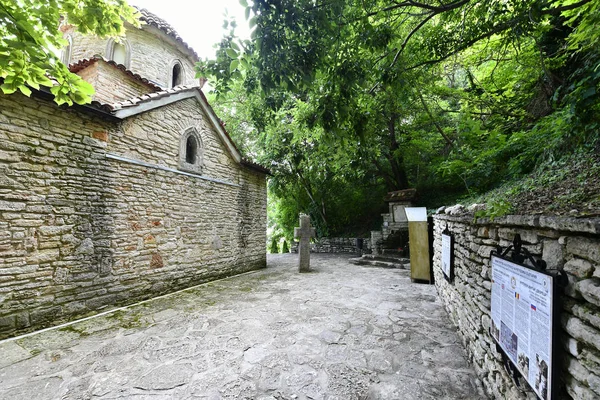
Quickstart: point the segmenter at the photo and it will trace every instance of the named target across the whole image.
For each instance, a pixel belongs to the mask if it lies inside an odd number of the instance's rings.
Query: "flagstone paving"
[[[467,363],[464,351],[433,286],[411,283],[406,270],[369,268],[349,264],[345,256],[311,255],[312,273],[297,273],[297,255],[270,255],[267,269],[199,286],[103,316],[15,340],[0,342],[0,399],[262,399],[325,399],[330,400],[373,399],[484,399],[474,372]]]

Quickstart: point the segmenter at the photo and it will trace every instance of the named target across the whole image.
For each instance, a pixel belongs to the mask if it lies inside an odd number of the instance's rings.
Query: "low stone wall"
[[[353,253],[358,254],[360,251],[357,245],[357,240],[363,240],[362,251],[363,253],[371,251],[371,240],[368,238],[321,238],[312,243],[311,244],[311,252],[316,253],[346,253],[351,254]],[[293,242],[291,248],[291,252],[297,253],[298,249],[298,242]]]
[[[520,234],[524,246],[536,257],[540,257],[548,263],[548,268],[562,269],[568,274],[569,283],[562,298],[561,321],[558,338],[562,349],[554,363],[558,369],[559,385],[558,399],[600,399],[600,219],[583,219],[537,216],[508,216],[491,221],[486,218],[474,219],[473,215],[464,215],[454,207],[449,214],[438,214],[434,216],[434,266],[435,284],[453,322],[457,327],[470,359],[491,399],[536,399],[535,395],[524,381],[519,388],[515,385],[505,370],[493,339],[490,335],[491,277],[490,253],[499,245],[505,248],[511,245],[515,235]],[[447,227],[454,235],[455,241],[454,252],[455,262],[454,281],[450,283],[445,280],[441,268],[441,233]]]

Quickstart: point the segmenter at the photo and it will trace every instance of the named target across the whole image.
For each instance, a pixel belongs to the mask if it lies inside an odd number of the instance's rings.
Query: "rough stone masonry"
[[[562,296],[561,322],[557,334],[561,350],[556,361],[559,383],[558,399],[571,399],[591,400],[600,398],[600,219],[584,219],[535,215],[529,216],[508,216],[492,220],[485,218],[476,218],[462,206],[454,206],[435,216],[434,268],[435,282],[438,292],[461,336],[470,358],[489,396],[496,399],[536,399],[535,395],[523,381],[518,388],[506,372],[489,331],[491,283],[490,253],[499,245],[505,248],[511,244],[516,234],[520,235],[526,248],[536,257],[541,258],[548,263],[548,268],[565,270],[569,278],[569,284]],[[441,234],[446,227],[455,235],[455,278],[451,284],[443,278],[441,267]]]
[[[58,107],[48,92],[35,90],[31,98],[18,94],[0,96],[0,339],[94,313],[100,310],[152,297],[213,279],[263,267],[266,263],[266,169],[243,159],[200,89],[202,82],[194,79],[193,68],[197,55],[165,21],[142,9],[142,18],[146,23],[139,29],[130,26],[121,44],[126,52],[124,66],[113,59],[115,43],[105,39],[79,35],[72,26],[63,23],[60,28],[69,44],[63,51],[63,60],[71,63],[70,70],[90,82],[96,89],[95,101],[89,106]]]
[[[43,327],[98,311],[105,307],[137,301],[205,281],[265,266],[266,191],[264,174],[235,163],[229,156],[192,99],[140,115],[123,123],[107,121],[82,112],[56,107],[52,102],[16,95],[0,95],[0,338]],[[221,177],[222,183],[108,158],[112,154],[118,154],[153,165],[176,168],[180,133],[186,124],[197,126],[204,142],[204,175]]]

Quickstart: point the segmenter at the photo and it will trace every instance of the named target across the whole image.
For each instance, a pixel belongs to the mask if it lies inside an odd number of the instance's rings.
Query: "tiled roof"
[[[146,9],[142,8],[142,9],[135,7],[140,11],[141,15],[140,20],[159,29],[169,36],[174,39],[179,43],[192,54],[196,60],[199,59],[198,54],[194,51],[192,47],[186,43],[170,24],[169,24],[164,20],[160,18]]]
[[[118,64],[114,61],[106,59],[100,56],[95,56],[88,59],[83,59],[74,64],[70,64],[69,67],[70,72],[76,73],[99,61],[103,61],[111,66],[120,70],[135,80],[147,86],[156,91],[163,90],[158,86],[149,81],[148,79],[144,78],[128,69],[122,64]]]
[[[151,101],[170,96],[176,94],[189,91],[195,90],[199,90],[199,86],[185,85],[181,85],[169,89],[165,89],[152,93],[142,95],[123,101],[111,104],[106,105],[114,112],[123,109],[139,105],[139,104]]]
[[[251,168],[267,174],[271,175],[271,171],[267,168],[246,158],[242,158],[242,159],[241,163]]]

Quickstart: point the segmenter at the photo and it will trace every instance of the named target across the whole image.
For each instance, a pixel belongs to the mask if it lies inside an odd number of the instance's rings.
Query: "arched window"
[[[180,85],[184,83],[184,72],[182,64],[179,60],[174,60],[171,64],[169,74],[169,78],[168,82],[171,88]]]
[[[64,48],[61,53],[61,60],[64,64],[68,66],[70,62],[73,44],[73,42],[72,38],[69,34],[65,39],[66,39],[68,43],[67,47]]]
[[[200,174],[202,172],[203,156],[203,149],[201,137],[195,128],[188,128],[183,133],[180,140],[179,169],[189,172]]]
[[[120,43],[114,43],[112,60],[116,62],[117,64],[121,64],[125,65],[126,61],[126,49],[124,45]]]
[[[125,39],[121,39],[120,42],[115,42],[113,38],[108,41],[106,52],[106,58],[115,62],[115,63],[124,65],[127,68],[129,68],[130,62],[130,53],[131,55],[130,47],[128,43]]]
[[[197,157],[197,153],[198,147],[197,142],[194,136],[192,135],[191,135],[187,137],[186,144],[186,162],[190,164],[195,164]]]

